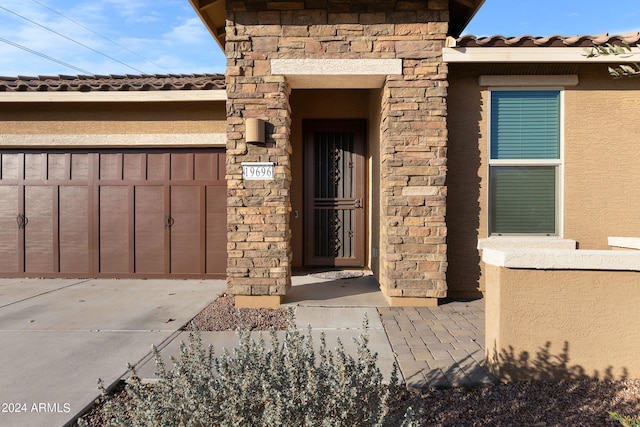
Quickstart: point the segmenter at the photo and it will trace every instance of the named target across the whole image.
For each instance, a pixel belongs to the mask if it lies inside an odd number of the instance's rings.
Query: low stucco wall
[[[487,362],[492,372],[503,381],[518,380],[573,378],[589,377],[602,379],[615,378],[640,378],[640,317],[637,312],[640,305],[640,273],[635,269],[618,271],[574,268],[568,269],[510,267],[486,260],[486,342]],[[629,256],[621,251],[609,251],[610,255],[621,254]],[[579,257],[585,252],[597,251],[572,251]]]

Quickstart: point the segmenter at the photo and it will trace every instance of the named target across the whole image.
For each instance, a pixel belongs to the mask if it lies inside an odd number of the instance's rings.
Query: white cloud
[[[174,27],[168,32],[163,35],[164,39],[171,41],[172,44],[184,43],[193,44],[202,44],[207,38],[211,38],[211,36],[206,30],[201,20],[197,17],[196,17],[186,19],[181,23]]]

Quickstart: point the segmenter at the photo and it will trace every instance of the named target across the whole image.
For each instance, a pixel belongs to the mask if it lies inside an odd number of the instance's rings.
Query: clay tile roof
[[[640,43],[640,32],[634,32],[632,33],[615,35],[603,34],[598,35],[566,36],[556,35],[544,37],[539,37],[527,35],[516,37],[506,37],[501,35],[497,35],[489,37],[478,37],[471,35],[466,35],[457,39],[456,46],[461,47],[576,47],[583,48],[592,47],[595,45],[605,45],[609,44],[616,45],[635,45]]]
[[[180,90],[223,90],[225,86],[225,76],[218,74],[155,74],[151,75],[94,75],[90,76],[84,75],[70,76],[66,75],[50,76],[34,76],[0,77],[0,92],[35,92],[42,91],[46,92],[73,91],[85,92],[96,91],[157,91]]]

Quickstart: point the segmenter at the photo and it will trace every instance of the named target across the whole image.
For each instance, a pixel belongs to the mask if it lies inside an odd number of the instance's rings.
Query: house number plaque
[[[274,180],[274,162],[242,162],[242,172],[243,180]]]

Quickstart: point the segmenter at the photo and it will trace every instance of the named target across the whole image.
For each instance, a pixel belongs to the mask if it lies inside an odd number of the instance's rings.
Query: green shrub
[[[615,412],[609,412],[609,416],[613,419],[619,422],[624,427],[640,427],[640,419],[627,417],[624,417],[619,414]]]
[[[397,366],[393,369],[390,384],[383,384],[383,377],[376,365],[377,355],[369,351],[367,333],[368,321],[364,321],[365,331],[355,342],[357,346],[357,358],[347,355],[341,341],[333,352],[327,349],[324,334],[322,334],[318,353],[314,353],[310,326],[305,335],[295,329],[294,316],[290,314],[285,338],[280,343],[274,330],[270,331],[270,346],[266,345],[264,338],[252,339],[248,330],[238,328],[239,346],[231,352],[225,351],[218,359],[214,358],[213,348],[204,349],[198,330],[189,334],[189,343],[181,343],[179,360],[172,358],[173,369],[167,370],[156,348],[154,352],[159,381],[151,387],[142,384],[134,368],[129,366],[131,376],[126,388],[129,398],[122,401],[107,401],[103,409],[113,425],[142,426],[394,426],[402,425],[408,427],[416,424],[413,411],[398,415],[389,410],[390,399],[399,388],[397,377]]]

